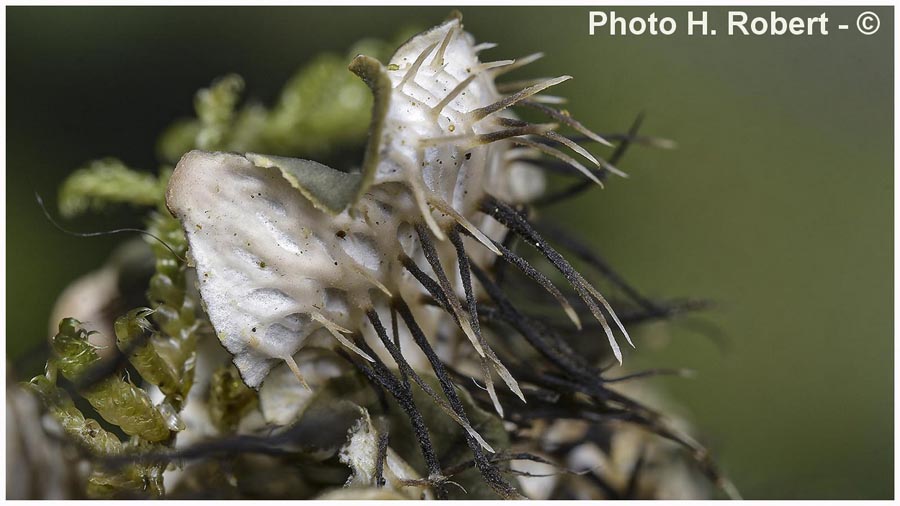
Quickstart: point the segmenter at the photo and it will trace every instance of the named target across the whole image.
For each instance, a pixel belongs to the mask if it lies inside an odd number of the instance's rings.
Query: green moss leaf
[[[127,434],[140,437],[149,441],[162,441],[169,438],[170,432],[166,419],[154,405],[146,391],[115,375],[110,375],[83,389],[78,391],[104,419],[113,424],[117,425]],[[100,359],[96,351],[96,347],[87,340],[88,334],[79,321],[72,318],[66,318],[60,323],[59,331],[51,340],[51,347],[55,355],[53,363],[66,379],[75,383],[81,381],[84,374],[97,365]]]
[[[70,175],[62,185],[59,195],[59,210],[64,217],[73,217],[90,210],[101,210],[112,204],[128,204],[138,206],[153,206],[162,200],[165,189],[165,182],[151,174],[130,169],[122,162],[112,157],[94,161]]]

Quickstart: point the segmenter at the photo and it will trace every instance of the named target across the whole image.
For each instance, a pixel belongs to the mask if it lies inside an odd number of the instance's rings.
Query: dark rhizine
[[[620,141],[608,161],[612,165],[616,165],[623,157],[632,143],[640,139],[637,134],[644,120],[644,116],[642,112],[636,117],[627,134],[623,136],[611,135],[603,136],[609,140],[618,140]],[[555,193],[548,194],[537,199],[533,204],[538,207],[543,207],[557,203],[574,197],[587,190],[592,187],[595,183],[589,180],[584,180],[572,184],[566,188]],[[578,142],[592,140],[587,137],[579,138],[574,136],[571,140]],[[608,174],[608,170],[602,170],[598,176],[602,181]]]
[[[439,480],[434,483],[437,498],[446,498],[447,491],[441,480],[441,468],[425,422],[413,399],[411,386],[407,378],[397,379],[363,339],[356,339],[356,345],[372,357],[375,361],[370,365],[351,359],[352,364],[367,378],[391,394],[406,414],[412,425],[413,431],[426,464],[429,480]],[[382,326],[381,332],[385,332]]]
[[[432,367],[444,393],[449,401],[450,405],[460,418],[469,423],[467,415],[444,365],[432,348],[423,332],[415,320],[409,307],[403,300],[398,298],[394,304],[406,324],[418,347],[422,350]],[[489,461],[481,446],[467,431],[463,431],[466,442],[473,453],[476,466],[491,487],[502,497],[513,497],[518,494],[515,489],[504,480],[495,465]]]

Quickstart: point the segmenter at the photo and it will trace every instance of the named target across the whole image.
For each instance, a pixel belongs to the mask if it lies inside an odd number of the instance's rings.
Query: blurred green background
[[[579,231],[628,278],[652,296],[703,296],[719,303],[713,312],[664,326],[654,326],[638,335],[638,349],[626,357],[630,365],[688,367],[700,373],[695,379],[651,379],[683,405],[747,498],[889,498],[893,496],[893,328],[892,324],[893,192],[893,8],[873,8],[883,23],[877,34],[865,37],[854,30],[858,8],[777,8],[779,14],[810,16],[826,11],[833,23],[830,36],[730,37],[724,34],[724,9],[709,8],[711,22],[720,24],[719,37],[686,36],[687,8],[602,8],[623,15],[670,15],[680,22],[678,35],[668,37],[588,35],[588,7],[579,8],[464,8],[465,26],[480,40],[501,43],[487,55],[498,60],[544,50],[548,56],[519,76],[572,74],[576,79],[558,88],[574,115],[598,131],[624,131],[639,111],[648,112],[644,132],[678,140],[677,151],[636,147],[619,166],[631,174],[550,211],[568,228]],[[89,160],[111,154],[134,166],[155,171],[154,139],[173,118],[192,115],[192,94],[217,76],[234,71],[245,77],[249,96],[270,103],[295,69],[320,51],[344,53],[357,38],[389,38],[404,26],[431,26],[445,17],[448,8],[53,8],[7,7],[7,354],[21,373],[32,372],[27,352],[47,336],[47,319],[56,294],[77,276],[100,265],[120,238],[77,239],[59,233],[44,219],[32,195],[36,190],[53,202],[64,175]],[[139,224],[131,213],[118,212],[67,224],[81,231]],[[717,333],[726,345],[703,337],[703,329]],[[669,335],[666,347],[655,346],[661,333]],[[766,15],[770,9],[745,9],[752,15]],[[836,31],[837,22],[851,24],[849,31]]]

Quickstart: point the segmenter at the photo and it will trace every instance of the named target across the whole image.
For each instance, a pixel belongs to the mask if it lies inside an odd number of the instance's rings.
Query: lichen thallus
[[[201,293],[214,325],[249,386],[258,387],[275,363],[282,361],[295,370],[292,357],[313,332],[323,328],[341,344],[369,362],[374,360],[344,335],[366,332],[364,321],[377,328],[381,306],[393,300],[417,301],[423,289],[446,303],[445,310],[470,342],[482,363],[483,379],[501,415],[491,375],[493,371],[524,401],[519,385],[493,351],[478,326],[475,296],[467,266],[470,262],[487,269],[494,254],[515,263],[554,294],[576,326],[582,325],[575,311],[548,279],[496,243],[502,228],[487,222],[489,216],[536,248],[563,275],[602,326],[618,361],[622,355],[607,319],[611,317],[630,344],[627,332],[606,300],[510,206],[513,169],[536,150],[555,156],[600,182],[594,173],[553,145],[567,145],[597,166],[601,164],[584,149],[554,131],[558,124],[532,124],[513,118],[508,108],[538,97],[541,91],[567,80],[568,76],[539,81],[509,95],[500,95],[493,82],[497,75],[535,59],[480,63],[476,46],[456,17],[413,38],[399,49],[386,67],[374,59],[359,55],[350,66],[372,89],[375,102],[369,143],[360,173],[341,172],[315,162],[254,154],[188,153],[178,165],[168,188],[167,205],[184,227],[200,277]],[[476,240],[492,255],[467,253],[467,238]],[[456,287],[443,265],[454,263],[461,267]],[[423,259],[435,275],[435,283],[425,282],[419,264]],[[586,131],[580,124],[562,114],[550,115]],[[439,247],[451,235],[454,248]]]
[[[539,59],[540,53],[511,61],[480,62],[478,54],[494,45],[477,43],[463,29],[459,15],[410,39],[396,51],[386,66],[370,56],[357,56],[349,66],[373,91],[373,112],[361,170],[344,172],[310,160],[249,153],[189,151],[176,166],[166,190],[166,206],[185,231],[188,262],[195,267],[204,310],[246,385],[258,389],[277,367],[287,367],[306,386],[297,358],[305,348],[332,348],[375,386],[393,397],[410,422],[427,470],[426,483],[442,498],[453,475],[468,466],[476,467],[485,481],[501,498],[520,496],[502,474],[500,464],[513,459],[544,460],[528,452],[510,454],[491,445],[472,422],[465,398],[493,407],[500,418],[522,428],[536,420],[612,418],[632,422],[690,448],[706,474],[727,489],[728,485],[699,444],[664,424],[658,414],[609,387],[602,370],[562,337],[563,332],[602,331],[617,362],[623,361],[615,330],[633,345],[624,325],[630,321],[667,317],[689,306],[650,302],[611,271],[583,245],[555,230],[544,235],[529,217],[529,207],[548,205],[600,184],[610,174],[625,175],[615,166],[631,142],[665,145],[665,141],[637,136],[640,118],[627,134],[602,137],[554,106],[562,100],[543,93],[571,77],[497,83],[497,77]],[[414,398],[413,384],[433,400],[439,410],[461,427],[474,459],[448,470],[432,444],[428,424]],[[568,329],[520,308],[507,287],[506,265],[516,269],[543,294],[522,287],[530,297],[550,297],[570,321]],[[637,303],[641,311],[620,318],[602,294],[551,244],[556,243],[599,271]],[[155,382],[179,411],[187,391],[178,389],[179,379],[192,376],[193,361]],[[543,171],[580,175],[585,179],[552,195],[544,195]],[[512,351],[508,329],[513,328],[547,367],[527,367]],[[526,255],[518,254],[515,242],[525,242],[568,285],[561,288]],[[122,336],[151,332],[145,311],[120,322]],[[578,143],[593,142],[610,145],[606,138],[619,143],[609,160],[597,159]],[[522,107],[547,116],[549,123],[529,123],[518,118],[511,110]],[[159,423],[161,440],[178,428]],[[567,138],[556,130],[567,126],[580,135]],[[582,322],[579,314],[589,314],[597,324]],[[495,388],[494,374],[509,390]],[[137,354],[144,342],[127,349]]]

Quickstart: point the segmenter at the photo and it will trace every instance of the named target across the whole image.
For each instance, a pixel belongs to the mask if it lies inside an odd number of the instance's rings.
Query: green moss
[[[244,384],[234,366],[230,364],[219,369],[213,375],[210,386],[208,406],[210,417],[213,423],[221,432],[226,433],[234,432],[243,417],[258,405],[258,397],[256,392]]]
[[[95,211],[103,209],[113,204],[128,204],[136,206],[153,206],[162,200],[168,178],[162,179],[147,173],[132,170],[119,160],[111,157],[91,162],[68,177],[61,187],[59,194],[59,210],[64,217],[73,217],[88,211]]]
[[[110,374],[79,390],[79,394],[89,402],[99,415],[109,422],[120,427],[126,434],[150,441],[163,441],[169,438],[170,432],[163,415],[155,407],[146,392],[117,374]],[[50,363],[69,381],[78,384],[84,380],[85,374],[100,365],[100,358],[96,352],[96,347],[88,341],[88,333],[75,318],[66,318],[60,323],[59,332],[50,340],[54,356]]]

